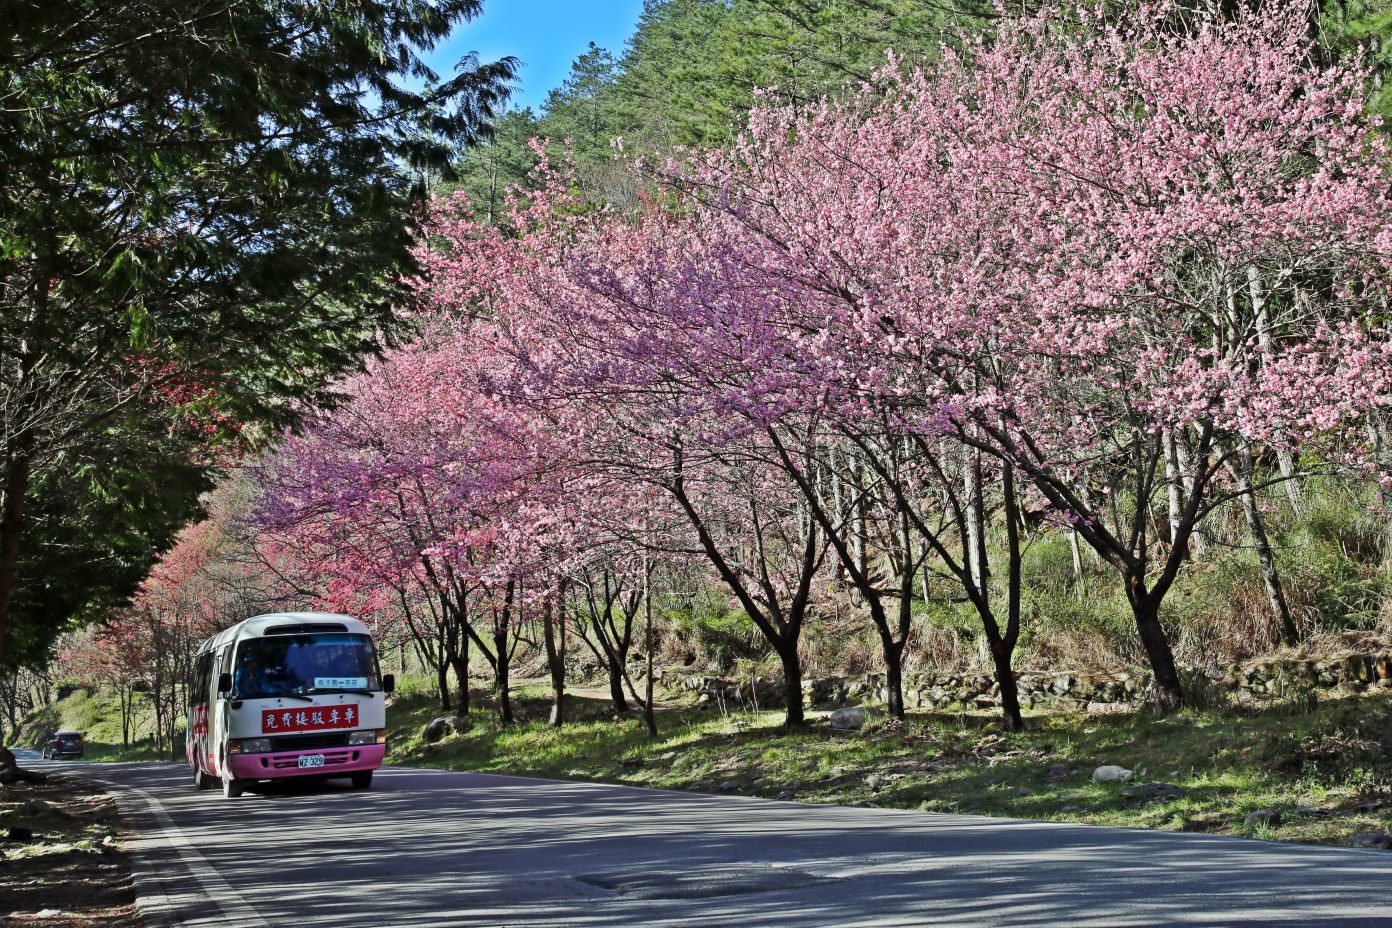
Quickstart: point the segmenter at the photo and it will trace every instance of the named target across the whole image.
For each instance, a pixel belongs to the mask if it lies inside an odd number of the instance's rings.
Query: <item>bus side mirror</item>
[[[228,673],[221,673],[218,678],[217,685],[217,692],[220,694],[225,694],[231,691],[232,687],[232,676]]]
[[[395,679],[393,674],[385,674],[382,679],[382,689],[385,694],[392,694],[395,689]]]

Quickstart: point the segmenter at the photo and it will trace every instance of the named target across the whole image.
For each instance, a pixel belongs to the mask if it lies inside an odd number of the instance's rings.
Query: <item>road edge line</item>
[[[188,891],[171,891],[168,872],[159,867],[152,848],[141,846],[132,847],[132,878],[135,885],[137,905],[149,928],[168,928],[201,923],[219,923],[238,928],[271,928],[270,923],[259,915],[251,904],[220,876],[173,820],[156,797],[144,789],[90,776],[108,789],[133,826],[137,819],[145,819],[145,827],[134,827],[139,844],[161,843],[178,857],[200,888],[202,905],[188,897],[197,895]],[[139,800],[141,809],[129,809],[131,797]],[[204,914],[188,918],[190,908]]]

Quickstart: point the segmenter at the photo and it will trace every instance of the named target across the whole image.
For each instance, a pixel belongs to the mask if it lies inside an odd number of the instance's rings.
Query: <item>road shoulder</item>
[[[133,786],[110,784],[117,802],[136,836],[132,842],[132,872],[138,904],[147,928],[183,928],[187,926],[234,926],[238,928],[269,928],[269,924],[231,887],[220,877],[189,838],[173,821],[158,799],[151,793]]]
[[[20,782],[0,789],[0,922],[16,925],[42,925],[46,928],[139,928],[142,924],[134,878],[133,827],[108,791],[84,778],[57,772],[38,782]]]

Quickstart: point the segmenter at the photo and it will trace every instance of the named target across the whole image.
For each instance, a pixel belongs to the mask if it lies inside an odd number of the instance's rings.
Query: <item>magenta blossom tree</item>
[[[1359,454],[1347,436],[1387,403],[1389,336],[1381,321],[1390,244],[1385,146],[1361,108],[1365,74],[1356,66],[1318,69],[1310,61],[1303,6],[1277,5],[1174,33],[1163,9],[1134,11],[1121,21],[1053,9],[1005,24],[994,38],[919,73],[889,71],[854,101],[802,111],[760,110],[733,149],[691,160],[666,177],[702,247],[671,276],[705,277],[707,294],[678,286],[685,312],[706,311],[712,333],[737,332],[709,352],[713,364],[745,363],[737,399],[756,421],[819,414],[853,437],[880,421],[925,453],[940,436],[997,461],[1003,478],[1018,472],[1056,520],[1072,528],[1120,574],[1164,708],[1182,704],[1182,688],[1159,609],[1178,576],[1196,528],[1213,509],[1256,492],[1250,448],[1261,443],[1292,459],[1302,450]],[[1006,648],[1014,634],[989,617],[969,545],[952,566],[984,619],[993,647]],[[1152,513],[1168,504],[1170,537],[1161,546],[1151,534]],[[625,302],[652,284],[614,278]],[[1300,476],[1288,465],[1273,480]]]
[[[552,595],[552,576],[570,543],[560,472],[549,460],[550,441],[500,398],[491,381],[504,373],[508,359],[494,349],[497,331],[482,321],[458,328],[439,326],[428,339],[394,352],[345,385],[346,403],[324,414],[301,435],[288,436],[260,474],[264,491],[252,518],[256,525],[325,581],[327,593],[338,598],[395,599],[436,665],[443,702],[449,707],[445,675],[452,670],[466,709],[471,645],[492,667],[503,721],[512,721],[509,674],[519,626],[537,599]],[[421,634],[415,624],[423,619],[434,631]]]
[[[455,610],[476,596],[492,614],[564,614],[556,588],[627,534],[595,532],[592,516],[620,511],[634,486],[659,490],[670,502],[659,533],[671,551],[704,558],[783,663],[790,725],[801,722],[799,636],[826,590],[848,585],[864,603],[892,670],[912,630],[913,577],[927,569],[948,577],[981,618],[1010,725],[1020,724],[1011,659],[1021,633],[1021,551],[1026,509],[1077,534],[1119,575],[1164,709],[1182,705],[1183,689],[1160,611],[1209,512],[1325,463],[1362,463],[1364,427],[1384,417],[1392,349],[1381,315],[1392,243],[1385,146],[1364,114],[1360,66],[1316,67],[1308,52],[1303,6],[1276,4],[1221,20],[1191,14],[1180,31],[1167,4],[1110,14],[1050,7],[915,72],[891,66],[849,98],[804,108],[761,106],[728,150],[692,154],[649,174],[645,208],[632,216],[587,208],[572,195],[566,174],[542,157],[533,190],[511,194],[502,226],[479,222],[461,197],[436,202],[420,247],[422,343],[387,360],[350,404],[375,422],[363,431],[347,411],[320,430],[327,447],[295,456],[280,508],[359,533],[392,524],[394,575],[429,576]],[[1259,474],[1254,451],[1270,448],[1280,466]],[[504,648],[468,634],[496,662]],[[1004,545],[986,544],[992,523],[1002,526]]]

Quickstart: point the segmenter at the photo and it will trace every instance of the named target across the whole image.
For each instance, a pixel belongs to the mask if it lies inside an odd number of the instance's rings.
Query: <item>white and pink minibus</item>
[[[373,770],[382,764],[385,752],[385,696],[393,691],[392,675],[381,676],[372,637],[365,623],[348,616],[320,613],[282,613],[252,617],[207,640],[197,651],[189,688],[187,755],[198,789],[212,788],[220,782],[224,796],[239,797],[247,784],[260,780],[307,776],[350,778],[354,788],[369,788]]]

